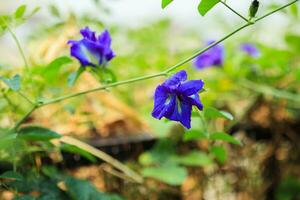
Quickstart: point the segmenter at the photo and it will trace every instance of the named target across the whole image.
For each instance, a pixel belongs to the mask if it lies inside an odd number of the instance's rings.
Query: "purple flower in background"
[[[203,69],[207,67],[214,66],[222,66],[224,61],[224,46],[219,44],[217,44],[217,45],[213,47],[196,57],[194,62],[194,66],[198,69]],[[210,45],[216,41],[210,41],[206,44],[209,45]]]
[[[181,122],[183,126],[189,129],[191,127],[190,122],[191,124],[191,114],[192,106],[195,105],[199,110],[203,110],[203,106],[200,100],[198,92],[203,88],[204,84],[203,80],[191,80],[187,81],[187,75],[186,71],[182,70],[175,74],[169,78],[162,84],[157,87],[155,91],[154,98],[154,107],[151,115],[155,118],[160,119],[164,117],[170,120]]]
[[[258,57],[260,56],[260,52],[256,46],[250,43],[243,43],[240,47],[240,49],[249,55],[249,56],[254,57]]]
[[[69,40],[67,44],[71,44],[71,56],[72,56],[78,59],[82,66],[94,66],[92,67],[101,66],[105,66],[107,62],[111,60],[115,55],[110,46],[111,46],[111,38],[109,32],[105,30],[98,36],[96,36],[95,32],[91,31],[88,27],[85,28],[80,30],[80,32],[83,37],[82,39],[77,41],[75,40]]]

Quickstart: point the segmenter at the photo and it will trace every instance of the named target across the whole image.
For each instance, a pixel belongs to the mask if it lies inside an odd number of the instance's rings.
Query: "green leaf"
[[[72,177],[67,177],[65,181],[65,182],[67,189],[66,193],[70,196],[72,200],[122,200],[122,198],[120,196],[112,194],[108,194],[100,192],[89,182],[85,180],[82,180],[76,179]]]
[[[62,56],[55,59],[49,64],[47,66],[44,70],[44,77],[47,81],[47,83],[51,83],[55,80],[57,80],[58,75],[59,71],[63,65],[64,65],[68,64],[72,62],[72,59],[66,56]]]
[[[29,195],[22,195],[24,196],[20,196],[14,197],[14,199],[12,200],[36,200],[36,198]]]
[[[242,144],[239,140],[228,134],[223,132],[216,132],[214,133],[213,133],[210,135],[210,139],[213,140],[219,140],[228,142],[234,144],[238,145],[242,145]]]
[[[200,5],[199,3],[198,9],[199,13],[203,16],[210,10],[218,3],[221,1],[219,0],[201,0]]]
[[[189,129],[191,130],[187,130],[184,134],[183,137],[183,141],[199,140],[204,139],[208,139],[208,133],[205,132],[201,130]]]
[[[290,6],[290,10],[292,14],[295,18],[298,18],[299,17],[299,13],[297,4],[293,4]]]
[[[1,80],[10,88],[14,91],[16,91],[20,90],[21,84],[21,79],[20,75],[16,74],[18,75],[16,75],[11,78],[0,77]]]
[[[25,140],[36,141],[48,141],[52,139],[56,139],[62,137],[61,135],[49,129],[41,127],[35,126],[30,126],[28,127],[27,127],[20,129],[19,133],[18,138]]]
[[[59,18],[60,17],[60,13],[56,6],[54,5],[50,5],[49,8],[51,14],[55,17]]]
[[[162,4],[161,4],[163,9],[170,4],[173,0],[162,0]]]
[[[8,171],[4,172],[4,173],[0,175],[0,178],[5,179],[19,180],[19,181],[23,179],[23,176],[20,174],[16,172],[12,171]]]
[[[204,109],[204,114],[205,118],[210,119],[220,118],[224,118],[229,120],[233,120],[235,118],[228,112],[224,111],[220,111],[215,108],[209,107],[208,107]]]
[[[85,70],[85,68],[81,66],[76,72],[72,72],[68,77],[67,82],[69,87],[73,86],[74,85],[76,81],[79,77]]]
[[[219,146],[214,146],[210,148],[210,151],[216,158],[221,164],[224,164],[227,159],[227,153],[225,149],[223,148],[225,147]]]
[[[8,132],[10,131],[5,132],[4,130],[4,132],[0,131],[0,149],[4,149],[9,146],[16,140],[17,136],[17,134],[16,133]]]
[[[22,5],[18,7],[15,12],[14,15],[15,18],[19,18],[23,17],[24,14],[26,10],[26,5]]]
[[[76,146],[67,144],[62,144],[60,147],[62,151],[70,152],[71,153],[78,154],[84,157],[92,162],[96,162],[98,160],[95,157],[88,152],[85,151],[81,149]]]
[[[27,17],[28,18],[32,17],[33,15],[37,13],[40,9],[40,7],[35,7],[32,11]]]
[[[188,166],[206,166],[212,163],[212,161],[210,157],[206,154],[202,152],[198,151],[193,151],[185,155],[181,156],[177,156],[173,159],[180,164]]]
[[[173,141],[172,141],[168,139],[160,139],[150,151],[148,152],[143,153],[139,158],[139,162],[143,165],[159,164],[171,162],[171,161],[170,157],[176,154],[176,147]]]
[[[142,171],[142,175],[145,177],[150,177],[158,180],[168,184],[176,186],[177,185],[181,185],[184,180],[186,179],[187,175],[187,170],[183,167],[171,165],[172,166],[164,165],[166,166],[156,167],[152,167],[144,168]]]

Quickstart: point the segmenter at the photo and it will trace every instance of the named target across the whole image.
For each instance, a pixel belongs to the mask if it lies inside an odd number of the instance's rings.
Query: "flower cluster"
[[[199,93],[203,88],[204,84],[203,80],[187,80],[187,72],[183,70],[178,72],[169,78],[163,83],[156,88],[154,96],[154,107],[151,115],[155,118],[160,119],[164,117],[170,120],[177,121],[187,128],[191,128],[191,117],[192,107],[196,106],[199,110],[203,110],[203,105],[200,100]],[[68,44],[71,44],[71,55],[79,60],[79,61],[83,67],[88,66],[94,67],[105,66],[115,55],[111,47],[111,38],[109,33],[106,29],[98,36],[87,27],[79,31],[83,37],[80,41],[72,40],[68,41]],[[203,69],[212,66],[222,66],[224,62],[224,58],[225,50],[223,45],[217,44],[195,58],[194,65],[197,69]],[[253,45],[249,43],[245,43],[240,46],[241,51],[246,52],[249,56],[256,57],[260,55],[259,50]],[[206,45],[211,45],[216,41],[209,41]]]
[[[187,81],[187,75],[186,71],[182,70],[175,74],[171,77],[167,79],[164,83],[158,86],[155,91],[154,98],[154,107],[152,112],[152,116],[158,119],[164,117],[170,120],[181,122],[183,126],[189,129],[191,126],[191,115],[192,105],[196,106],[199,110],[203,110],[203,106],[200,100],[198,92],[203,88],[204,84],[203,80],[191,80]]]
[[[115,55],[113,51],[110,46],[111,46],[111,38],[109,32],[105,30],[98,36],[96,36],[95,32],[91,31],[88,27],[85,28],[80,30],[80,32],[83,38],[82,39],[78,41],[74,40],[69,40],[68,42],[71,46],[71,56],[77,58],[83,67],[88,66],[96,67],[99,66],[105,66]]]

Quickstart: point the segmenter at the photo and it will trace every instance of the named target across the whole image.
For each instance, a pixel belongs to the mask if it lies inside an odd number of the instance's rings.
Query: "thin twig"
[[[29,103],[32,105],[34,105],[36,104],[25,95],[21,92],[20,91],[16,92],[22,97]]]
[[[247,22],[250,21],[238,12],[232,8],[226,3],[224,1],[220,1],[222,4],[234,13],[242,19]]]
[[[27,61],[24,53],[20,43],[16,35],[12,29],[10,27],[6,21],[2,16],[0,19],[2,20],[6,27],[9,32],[13,38],[16,44],[21,55],[25,65],[25,68],[28,69],[28,63]]]

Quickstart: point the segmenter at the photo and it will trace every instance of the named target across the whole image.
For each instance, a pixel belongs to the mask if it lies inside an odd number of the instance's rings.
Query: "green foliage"
[[[201,0],[200,5],[199,3],[198,9],[199,13],[203,16],[209,11],[217,4],[221,1],[219,0]]]
[[[85,70],[85,68],[81,66],[81,68],[80,66],[76,72],[72,72],[68,77],[67,82],[68,82],[68,86],[70,87],[74,85],[76,81],[79,77]]]
[[[233,120],[234,118],[231,114],[225,111],[220,111],[214,108],[210,107],[206,107],[204,110],[204,114],[205,118],[210,119],[220,118],[224,118],[229,120]]]
[[[183,167],[171,165],[172,166],[164,165],[166,166],[156,167],[148,167],[143,169],[142,171],[142,175],[146,177],[150,177],[159,180],[168,184],[176,186],[177,185],[181,185],[184,180],[186,179],[187,175],[187,170]]]
[[[161,181],[171,185],[180,185],[185,179],[187,175],[187,170],[184,166],[197,167],[202,166],[206,166],[212,164],[212,160],[210,156],[205,153],[201,151],[194,150],[182,155],[177,153],[176,152],[175,143],[169,140],[165,139],[160,139],[155,145],[151,151],[142,154],[139,158],[139,162],[148,167],[142,168],[142,175],[146,177],[150,177]]]
[[[116,195],[105,194],[100,192],[89,182],[85,180],[82,180],[76,179],[72,177],[68,177],[65,179],[65,183],[67,188],[67,193],[71,198],[73,200],[122,200],[122,198]]]
[[[81,149],[76,146],[67,144],[61,144],[60,149],[63,151],[71,153],[78,154],[91,161],[92,162],[96,162],[97,159],[94,156],[87,152]]]
[[[23,176],[19,173],[12,171],[7,171],[5,172],[0,175],[0,179],[8,179],[20,181],[23,179]]]
[[[219,140],[224,141],[237,145],[242,145],[242,144],[239,140],[228,134],[223,132],[216,132],[211,134],[210,135],[210,140]]]
[[[210,149],[210,151],[216,158],[221,164],[224,164],[227,159],[227,153],[225,149],[223,148],[225,147],[219,146],[212,146]]]
[[[44,68],[43,72],[45,80],[48,84],[52,84],[57,78],[58,75],[59,77],[59,73],[61,69],[64,65],[70,64],[72,61],[72,59],[68,57],[64,56],[54,59],[50,64],[49,64]]]
[[[183,165],[188,166],[206,166],[212,164],[212,161],[210,157],[206,154],[200,151],[192,151],[188,153],[189,154],[178,156],[180,155],[178,155],[173,158],[175,162],[176,162]]]
[[[164,8],[170,4],[173,0],[162,0],[162,6],[161,4],[162,8]]]
[[[208,133],[205,132],[201,130],[191,129],[189,130],[188,130],[184,133],[183,137],[183,141],[198,140],[204,139],[208,139],[209,137],[208,138]]]
[[[63,200],[67,199],[74,200],[121,200],[122,198],[117,195],[104,193],[97,190],[89,181],[83,180],[78,179],[62,174],[54,168],[45,166],[42,169],[43,174],[38,174],[35,172],[30,170],[26,172],[26,176],[10,182],[6,182],[6,187],[10,187],[21,194],[13,199],[23,199],[46,200],[53,200],[51,199],[59,200]],[[60,183],[64,183],[66,189],[58,187]],[[32,196],[30,195],[33,190],[39,195]]]
[[[293,177],[288,177],[282,181],[277,188],[276,193],[276,200],[288,200],[299,199],[300,197],[300,181]]]
[[[41,127],[35,126],[30,126],[20,129],[18,132],[18,138],[21,139],[31,141],[48,141],[52,139],[57,139],[61,137],[61,135],[49,129]]]
[[[20,18],[24,16],[23,15],[25,14],[26,9],[26,5],[22,5],[18,7],[14,13],[14,17],[16,18]]]
[[[52,5],[49,6],[50,13],[55,17],[60,18],[60,12],[56,6],[52,4]]]

